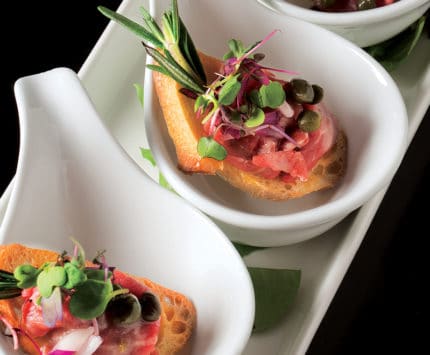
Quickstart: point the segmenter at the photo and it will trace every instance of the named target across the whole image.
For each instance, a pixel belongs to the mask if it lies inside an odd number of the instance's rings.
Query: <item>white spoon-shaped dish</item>
[[[254,296],[249,274],[239,255],[219,229],[205,216],[174,194],[158,186],[135,165],[110,134],[101,121],[75,73],[67,69],[60,68],[40,74],[23,78],[16,83],[15,90],[20,117],[21,143],[18,166],[9,204],[0,229],[0,244],[14,243],[60,251],[71,249],[71,235],[81,242],[90,258],[97,250],[106,249],[109,263],[125,271],[150,278],[156,282],[185,294],[195,303],[198,320],[190,354],[239,354],[247,343],[253,325],[254,309]],[[10,353],[12,348],[3,337],[0,343],[0,353]]]

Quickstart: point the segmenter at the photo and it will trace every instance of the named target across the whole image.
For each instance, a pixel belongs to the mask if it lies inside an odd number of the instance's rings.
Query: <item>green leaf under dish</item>
[[[363,48],[372,56],[388,71],[392,71],[396,69],[400,63],[402,63],[410,54],[416,45],[424,29],[426,20],[428,15],[423,15],[423,16],[401,33],[385,41],[375,45]]]
[[[248,267],[249,272],[254,286],[256,309],[253,332],[259,332],[264,331],[278,324],[285,316],[296,298],[300,284],[301,274],[301,270],[273,269]]]

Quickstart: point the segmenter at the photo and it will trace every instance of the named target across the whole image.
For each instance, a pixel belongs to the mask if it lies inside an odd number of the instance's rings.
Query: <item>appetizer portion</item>
[[[266,38],[246,47],[240,40],[233,39],[228,42],[228,51],[221,60],[197,51],[189,34],[178,13],[177,1],[173,0],[171,9],[164,13],[161,29],[145,8],[141,8],[145,27],[138,24],[106,8],[99,8],[103,14],[125,26],[143,39],[143,43],[147,52],[156,62],[148,67],[153,70],[154,84],[169,134],[175,145],[179,168],[186,173],[217,174],[232,185],[257,197],[276,200],[284,200],[303,196],[311,192],[334,186],[343,174],[346,166],[346,139],[335,119],[323,105],[323,88],[300,77],[296,73],[282,69],[270,68],[262,64],[264,54],[256,52],[279,31],[272,31]],[[290,80],[280,78],[274,73],[283,73],[294,78]]]
[[[312,9],[321,11],[330,12],[346,12],[367,10],[392,4],[398,0],[313,0],[313,4]]]
[[[0,328],[3,334],[12,338],[15,350],[19,348],[29,354],[58,355],[87,354],[175,354],[188,346],[196,320],[195,308],[190,300],[181,294],[157,284],[148,279],[127,274],[107,264],[102,252],[92,262],[86,261],[82,247],[77,242],[72,256],[64,252],[60,254],[48,250],[34,249],[18,244],[0,246]]]

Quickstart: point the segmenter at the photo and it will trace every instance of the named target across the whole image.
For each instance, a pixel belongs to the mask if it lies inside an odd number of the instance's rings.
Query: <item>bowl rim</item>
[[[302,19],[303,20],[321,25],[332,26],[345,26],[350,27],[360,25],[367,25],[400,17],[404,14],[414,10],[419,7],[427,4],[430,6],[429,0],[400,0],[389,5],[369,10],[362,11],[335,13],[321,12],[302,7],[283,0],[269,0],[270,4],[266,4],[266,0],[256,0],[261,4],[287,15]]]

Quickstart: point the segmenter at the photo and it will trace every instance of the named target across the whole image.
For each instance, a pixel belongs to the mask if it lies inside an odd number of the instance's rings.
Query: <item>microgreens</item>
[[[242,41],[234,39],[230,39],[228,42],[228,46],[230,50],[230,51],[226,53],[223,57],[223,61],[232,58],[239,58],[246,54],[247,53],[253,48],[259,44],[259,42],[256,43],[247,47],[247,48],[244,47]]]
[[[225,65],[224,69],[225,74],[221,75],[211,84],[207,85],[204,70],[193,42],[179,15],[177,0],[172,0],[170,9],[163,14],[160,26],[145,8],[139,8],[145,25],[138,24],[120,14],[101,6],[98,8],[102,14],[124,26],[143,40],[143,44],[148,55],[155,59],[155,63],[147,65],[149,69],[159,72],[175,80],[183,87],[181,92],[188,92],[190,97],[196,97],[194,109],[203,125],[210,120],[213,128],[217,115],[222,115],[222,120],[228,126],[230,122],[245,129],[254,129],[262,125],[265,119],[264,108],[277,109],[285,100],[285,93],[281,84],[277,81],[271,80],[265,70],[269,69],[256,63],[263,58],[263,54],[255,54],[256,50],[270,39],[278,30],[273,31],[262,40],[246,47],[240,40],[232,39],[228,41],[229,51],[224,55]],[[223,160],[227,154],[225,148],[211,137],[205,137],[198,140],[197,151],[201,157]],[[261,86],[247,97],[247,85],[252,80],[261,81]],[[135,84],[136,91],[140,101],[143,102],[143,89]],[[250,106],[245,112],[240,108],[244,106]],[[228,106],[228,110],[221,109]]]
[[[165,12],[162,18],[162,28],[159,27],[155,20],[145,8],[141,7],[140,9],[144,24],[143,26],[103,6],[98,7],[99,11],[108,18],[120,24],[135,34],[143,40],[143,44],[148,54],[156,60],[157,64],[153,64],[149,66],[150,69],[158,71],[172,78],[183,86],[197,93],[203,93],[206,82],[206,78],[204,70],[192,40],[184,24],[179,16],[177,0],[172,0],[171,5],[171,9]]]
[[[20,296],[22,289],[37,287],[41,297],[36,301],[42,306],[43,317],[47,326],[53,326],[57,320],[62,318],[62,292],[71,295],[69,307],[72,315],[81,319],[92,319],[102,315],[108,303],[116,294],[129,292],[127,289],[114,290],[111,279],[112,273],[104,262],[94,263],[98,266],[87,266],[84,249],[77,241],[73,240],[75,244],[73,256],[69,257],[64,253],[59,256],[56,262],[46,262],[37,268],[28,264],[24,264],[15,268],[13,274],[0,270],[0,299],[11,298]]]
[[[224,147],[213,139],[212,137],[201,137],[198,143],[197,150],[200,156],[204,157],[212,158],[218,160],[224,160],[227,155],[227,153]]]
[[[144,106],[144,91],[142,85],[135,83],[134,85],[139,102],[142,107]]]

